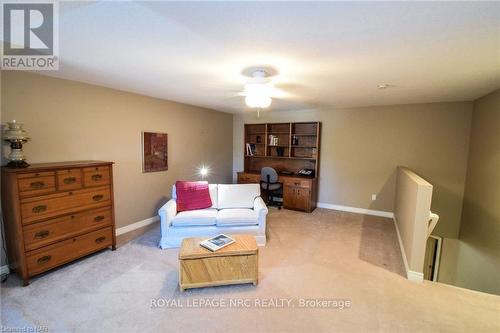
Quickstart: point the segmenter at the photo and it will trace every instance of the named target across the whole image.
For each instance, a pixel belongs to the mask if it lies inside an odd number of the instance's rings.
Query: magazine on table
[[[218,250],[235,242],[232,238],[228,236],[223,234],[219,234],[219,235],[203,241],[199,244],[203,247],[208,249],[209,250],[214,252]]]

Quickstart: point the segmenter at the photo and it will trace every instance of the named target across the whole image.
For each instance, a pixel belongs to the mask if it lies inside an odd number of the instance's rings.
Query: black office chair
[[[269,167],[265,167],[261,169],[261,177],[260,186],[265,192],[267,199],[267,206],[274,206],[281,210],[282,205],[282,201],[276,201],[274,200],[276,197],[281,198],[283,197],[283,184],[278,181],[278,174],[275,169]]]

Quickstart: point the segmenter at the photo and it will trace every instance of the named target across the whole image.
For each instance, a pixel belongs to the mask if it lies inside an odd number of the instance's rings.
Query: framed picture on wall
[[[149,132],[143,131],[142,136],[143,167],[143,173],[152,172],[163,171],[168,170],[168,134],[164,133]]]

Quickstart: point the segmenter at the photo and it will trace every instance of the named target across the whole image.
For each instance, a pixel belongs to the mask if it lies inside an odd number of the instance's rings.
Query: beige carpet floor
[[[30,286],[23,288],[15,275],[1,286],[1,324],[4,332],[6,328],[42,326],[54,332],[336,332],[500,332],[500,297],[429,282],[416,284],[404,279],[402,261],[393,224],[389,219],[318,209],[312,214],[272,210],[268,219],[268,245],[260,249],[260,282],[257,286],[245,285],[219,287],[191,290],[181,293],[178,288],[178,276],[177,249],[159,250],[156,246],[159,236],[159,226],[114,252],[105,251],[34,279]],[[300,307],[302,299],[348,300],[351,306],[340,309],[331,302],[329,307]],[[242,299],[241,307],[227,306]],[[206,302],[204,307],[194,307],[201,302]],[[161,306],[152,308],[152,300]],[[218,302],[226,307],[216,308]]]

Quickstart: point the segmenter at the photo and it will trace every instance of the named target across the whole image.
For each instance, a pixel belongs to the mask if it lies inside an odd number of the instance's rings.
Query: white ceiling
[[[229,112],[241,112],[245,110],[243,98],[234,96],[246,83],[241,71],[247,66],[266,65],[275,67],[280,73],[273,81],[288,94],[286,101],[273,101],[272,110],[286,110],[450,101],[473,100],[500,87],[500,2],[317,2],[313,3],[281,2],[187,2],[121,2],[63,2],[60,9],[60,71],[43,74],[100,85]],[[376,89],[379,83],[388,83],[396,86],[383,90]]]

